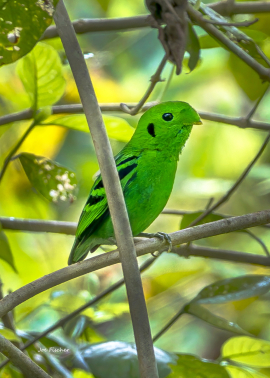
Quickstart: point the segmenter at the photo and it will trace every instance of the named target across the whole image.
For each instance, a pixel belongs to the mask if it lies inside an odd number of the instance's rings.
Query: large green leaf
[[[17,270],[14,264],[13,256],[9,245],[8,240],[5,234],[2,230],[2,227],[0,222],[0,259],[1,259],[7,262],[13,269],[17,274]]]
[[[49,1],[41,0],[36,1],[30,0],[18,0],[14,1],[6,0],[2,0],[0,4],[0,26],[1,30],[0,37],[0,66],[14,62],[29,52],[33,48],[52,21],[53,6],[57,4],[58,0]]]
[[[17,68],[17,72],[30,98],[32,106],[35,110],[47,106],[51,105],[58,101],[63,95],[65,87],[65,80],[63,76],[63,71],[61,61],[55,49],[47,44],[39,43],[30,53],[18,62]]]
[[[270,342],[265,340],[257,339],[245,336],[240,337],[235,337],[230,339],[222,345],[222,356],[223,360],[227,360],[232,361],[249,366],[259,368],[270,367]]]
[[[96,378],[140,378],[138,364],[137,351],[134,344],[117,341],[111,341],[103,343],[95,344],[89,346],[85,346],[81,348],[81,354]],[[154,348],[159,374],[159,378],[165,378],[169,374],[171,370],[168,366],[169,362],[171,364],[176,363],[176,356],[157,348]]]
[[[247,275],[218,281],[211,284],[202,289],[198,294],[192,301],[192,303],[208,304],[213,303],[224,303],[229,301],[233,301],[257,296],[264,294],[268,292],[270,288],[270,276],[260,275]]]
[[[103,115],[103,118],[105,125],[109,138],[124,142],[128,142],[131,138],[135,130],[129,125],[127,121],[119,117]],[[57,125],[69,128],[70,129],[86,132],[89,132],[89,128],[84,114],[80,114],[78,115],[69,115],[57,117],[54,115],[41,124],[46,125]]]
[[[65,201],[69,200],[71,203],[76,199],[75,195],[77,184],[75,173],[53,161],[41,156],[37,156],[29,153],[21,153],[18,157],[22,165],[29,180],[35,189],[47,199],[54,202]]]
[[[186,355],[177,354],[178,358],[177,365],[170,364],[172,371],[167,377],[168,378],[230,378],[224,367],[212,362],[205,360],[201,360],[195,356],[186,354]]]
[[[235,323],[234,323],[216,315],[210,312],[210,311],[203,307],[195,303],[188,304],[190,305],[185,306],[185,312],[197,317],[198,318],[217,328],[228,331],[243,335],[249,335],[249,333],[244,330]]]

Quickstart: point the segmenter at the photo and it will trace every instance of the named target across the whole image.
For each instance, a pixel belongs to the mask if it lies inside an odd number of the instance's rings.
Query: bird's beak
[[[202,125],[202,121],[200,120],[201,121],[194,122],[194,125]]]

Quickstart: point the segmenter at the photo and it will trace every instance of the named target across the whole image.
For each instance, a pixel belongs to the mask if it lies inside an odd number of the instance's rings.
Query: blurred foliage
[[[156,342],[156,352],[160,367],[160,376],[190,378],[199,374],[203,377],[261,378],[270,377],[269,268],[259,266],[191,257],[186,260],[174,254],[163,253],[142,276],[153,336],[182,308],[181,318]],[[16,63],[1,67],[0,82],[0,116],[32,108],[35,127],[15,153],[20,157],[11,161],[0,185],[0,216],[54,220],[77,221],[94,179],[94,175],[99,169],[84,115],[72,114],[52,114],[52,105],[69,105],[80,101],[60,40],[56,38],[38,43],[30,53]],[[29,356],[53,377],[97,378],[110,377],[138,377],[138,369],[134,351],[133,336],[125,290],[123,286],[73,318],[28,349]],[[172,232],[188,226],[207,206],[210,198],[218,199],[227,192],[257,152],[265,137],[264,131],[239,128],[205,120],[203,126],[195,127],[180,158],[174,188],[166,208],[192,211],[184,216],[160,215],[147,231]],[[168,83],[159,82],[149,100],[182,100],[188,102],[198,110],[230,116],[246,116],[266,87],[257,74],[198,27],[189,25],[189,43],[184,61],[184,72],[179,76],[173,75]],[[136,102],[140,100],[163,55],[156,30],[146,28],[127,32],[87,33],[78,37],[86,58],[99,102],[104,103]],[[16,343],[27,341],[79,307],[84,305],[122,276],[118,264],[81,277],[40,294],[16,307],[14,314],[15,331],[1,324],[0,333]],[[57,269],[64,267],[74,238],[68,235],[14,232],[0,229],[0,274],[5,294]],[[268,147],[258,162],[231,198],[218,209],[218,214],[209,215],[203,222],[211,222],[229,215],[238,215],[270,208],[270,151]],[[123,0],[101,0],[73,2],[65,0],[72,19],[92,17],[123,17],[147,13],[143,0],[127,3]],[[14,61],[31,50],[51,20],[47,15],[38,25],[28,22],[24,32],[31,25],[32,31],[26,44],[23,30],[15,43],[6,38],[6,33],[11,33],[17,20],[14,10],[13,25],[6,23],[3,37],[10,50],[6,50],[5,62]],[[104,112],[104,120],[114,153],[118,152],[131,137],[139,117],[115,112]],[[238,232],[196,241],[199,245],[258,254],[265,253],[258,241]],[[0,162],[1,166],[11,149],[17,146],[33,119],[0,126]],[[270,59],[270,39],[269,14],[257,14],[258,22],[241,30],[256,42],[266,56]],[[270,123],[269,92],[263,97],[254,119]],[[77,185],[71,201],[51,201],[52,195],[71,188],[64,184]],[[10,364],[0,371],[0,378],[21,378],[21,373]],[[258,228],[252,231],[270,249],[269,228]],[[172,65],[168,62],[162,75],[167,82],[172,72]],[[243,21],[243,15],[234,15],[232,21]],[[47,163],[50,167],[50,179],[45,174]],[[21,18],[29,16],[22,9]]]

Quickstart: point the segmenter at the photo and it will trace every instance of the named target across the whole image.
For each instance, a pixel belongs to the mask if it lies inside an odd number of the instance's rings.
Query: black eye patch
[[[154,124],[152,123],[150,123],[147,128],[148,133],[153,137],[157,136],[155,135]]]
[[[173,118],[173,114],[171,113],[164,113],[162,116],[163,120],[167,121],[171,121]]]

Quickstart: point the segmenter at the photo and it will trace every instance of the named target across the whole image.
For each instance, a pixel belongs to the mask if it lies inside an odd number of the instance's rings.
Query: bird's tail
[[[80,240],[76,238],[72,247],[69,257],[68,261],[68,265],[71,265],[77,262],[84,260],[89,252],[90,250],[91,254],[93,252],[99,247],[94,240],[91,242],[89,239],[85,240]]]

